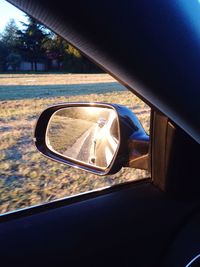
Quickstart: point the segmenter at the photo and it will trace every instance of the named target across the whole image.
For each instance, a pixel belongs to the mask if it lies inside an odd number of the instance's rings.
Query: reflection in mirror
[[[60,109],[53,114],[48,126],[46,137],[46,142],[49,148],[55,152],[60,154],[63,156],[88,164],[105,169],[109,166],[117,151],[119,144],[119,127],[117,113],[112,109],[104,107],[97,107],[87,106],[85,107],[69,107]]]

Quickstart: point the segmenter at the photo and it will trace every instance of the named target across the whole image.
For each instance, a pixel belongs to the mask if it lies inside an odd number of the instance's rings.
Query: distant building
[[[31,62],[22,61],[20,65],[20,66],[19,70],[22,71],[30,71],[34,70],[32,71],[36,70],[34,68],[35,68],[35,64],[33,64],[33,69],[32,70],[32,66]],[[44,63],[37,63],[37,71],[45,71],[46,69],[46,67]]]
[[[21,65],[17,68],[17,71],[34,71],[35,69],[35,64],[33,64],[33,70],[32,67],[32,63],[30,62],[23,61],[19,64]],[[38,61],[37,66],[37,71],[45,71],[46,69],[46,65],[43,63],[39,63]],[[13,70],[12,66],[8,65],[7,70],[11,71]]]

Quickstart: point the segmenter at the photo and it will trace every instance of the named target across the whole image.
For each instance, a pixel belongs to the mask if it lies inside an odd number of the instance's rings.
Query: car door
[[[159,110],[169,115],[171,111],[164,106],[167,101],[167,96],[162,95],[156,86],[158,96],[163,96],[163,100],[156,97],[156,93],[152,96],[147,94],[145,89],[136,85],[137,93],[152,106],[150,137],[151,141],[150,150],[150,163],[151,177],[143,180],[115,186],[98,191],[52,202],[44,205],[27,209],[2,216],[0,229],[1,243],[1,259],[8,267],[12,264],[24,266],[28,264],[46,266],[50,264],[77,266],[164,266],[164,261],[169,255],[171,246],[181,230],[199,211],[198,186],[200,182],[196,179],[197,171],[199,145],[177,125],[178,120],[172,111],[174,121],[163,114]],[[69,40],[82,48],[83,51],[106,68],[119,80],[126,84],[129,88],[133,88],[132,79],[137,73],[140,81],[142,75],[147,85],[152,85],[149,75],[146,71],[148,66],[142,61],[141,66],[137,60],[141,73],[136,71],[135,75],[127,77],[125,72],[119,69],[122,65],[124,70],[131,69],[133,63],[125,62],[120,55],[116,56],[116,61],[108,55],[114,55],[113,51],[107,50],[109,61],[105,60],[102,65],[101,53],[92,54],[92,45],[84,46],[77,37],[69,34]],[[43,21],[42,13],[46,2],[42,0],[39,6],[37,1],[28,3],[20,1],[10,1]],[[67,36],[62,28],[64,15],[61,11],[63,2],[59,2],[57,6],[48,3],[46,10],[58,16],[57,10],[63,15],[58,24],[53,24],[50,16],[46,22],[51,28]],[[196,245],[185,258],[181,258],[184,267],[199,249]],[[102,3],[108,7],[109,14],[105,13],[105,19],[104,24],[110,20],[111,3]],[[141,42],[142,49],[136,46],[138,52],[146,51],[145,57],[149,55]],[[123,14],[129,14],[127,2],[125,6],[119,5],[117,11],[120,7],[127,11]],[[165,78],[160,71],[158,76],[159,82],[164,82]],[[97,42],[99,37],[90,32],[91,38],[96,38],[93,44]],[[75,22],[72,32],[80,32]],[[180,254],[183,250],[179,248],[175,255]],[[170,265],[178,263],[169,259]],[[69,19],[76,21],[73,16],[69,14]],[[115,40],[115,36],[109,36],[109,40]],[[97,20],[94,28],[99,29]],[[138,7],[141,12],[141,5],[138,1]],[[100,2],[95,9],[101,7]],[[86,11],[88,6],[86,5],[83,10]],[[157,57],[155,66],[159,62]],[[190,181],[188,184],[188,176],[190,176]],[[78,10],[78,16],[82,12]],[[150,43],[151,49],[153,49],[151,41]],[[89,16],[84,23],[88,22]],[[187,234],[191,233],[189,228]],[[195,155],[192,159],[190,155]],[[144,29],[141,25],[140,30]]]

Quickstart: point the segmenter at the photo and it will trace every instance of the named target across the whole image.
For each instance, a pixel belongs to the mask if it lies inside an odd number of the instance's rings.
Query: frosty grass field
[[[149,126],[150,111],[149,107],[113,79],[108,74],[35,74],[0,74],[0,81],[0,174],[0,213],[2,213],[35,205],[48,202],[57,199],[70,196],[92,190],[129,181],[147,176],[145,171],[127,168],[123,168],[120,172],[114,175],[110,176],[101,177],[68,167],[68,166],[54,162],[42,156],[37,151],[33,143],[33,132],[36,121],[41,111],[50,105],[63,102],[67,102],[84,101],[91,102],[95,101],[121,104],[131,108],[141,121],[146,131],[148,132]]]

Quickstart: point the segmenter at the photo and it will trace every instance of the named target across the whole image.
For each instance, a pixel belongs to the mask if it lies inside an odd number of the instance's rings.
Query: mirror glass
[[[117,151],[119,144],[119,126],[117,113],[112,109],[105,107],[96,107],[89,106],[85,107],[69,107],[60,109],[53,114],[47,127],[46,142],[48,147],[55,152],[60,154],[65,157],[98,167],[105,169],[109,166]]]

